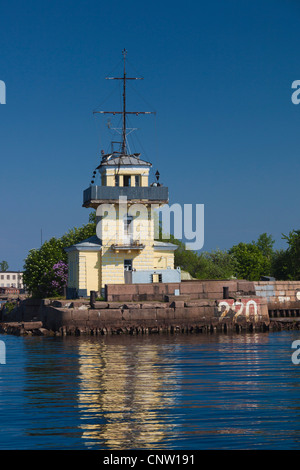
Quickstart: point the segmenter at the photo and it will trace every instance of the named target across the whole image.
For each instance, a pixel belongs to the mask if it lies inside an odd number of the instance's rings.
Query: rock
[[[94,308],[97,309],[105,309],[109,308],[109,304],[107,302],[101,301],[96,301],[94,304]]]
[[[127,303],[123,305],[122,308],[125,309],[140,309],[140,304],[138,303]]]
[[[43,323],[40,321],[33,321],[31,322],[23,322],[21,326],[26,330],[33,330],[37,329],[42,328]]]

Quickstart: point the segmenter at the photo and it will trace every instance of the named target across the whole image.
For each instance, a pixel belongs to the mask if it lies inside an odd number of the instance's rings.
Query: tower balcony
[[[112,247],[112,250],[118,253],[119,252],[129,252],[133,251],[135,252],[143,250],[145,247],[144,243],[143,245],[139,240],[124,240],[124,243],[120,243],[112,244],[111,249]]]
[[[169,198],[168,193],[168,188],[163,186],[138,187],[130,186],[126,187],[106,186],[101,186],[93,185],[83,191],[83,207],[91,207],[96,209],[99,204],[117,203],[120,196],[126,196],[128,201],[134,203],[146,203],[162,205],[168,203]]]

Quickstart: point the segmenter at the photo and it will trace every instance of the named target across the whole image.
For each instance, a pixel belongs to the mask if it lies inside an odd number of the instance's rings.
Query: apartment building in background
[[[23,273],[19,271],[0,271],[0,287],[7,287],[19,289],[23,289],[24,288],[23,281]]]

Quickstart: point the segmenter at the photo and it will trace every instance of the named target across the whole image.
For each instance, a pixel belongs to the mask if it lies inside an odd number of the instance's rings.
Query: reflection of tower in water
[[[171,433],[173,438],[176,431],[174,424],[168,423],[166,411],[174,405],[178,391],[178,370],[172,360],[161,354],[162,346],[153,342],[134,341],[127,343],[116,341],[110,343],[95,341],[82,341],[79,345],[79,382],[78,403],[83,432],[82,437],[86,442],[87,447],[96,447],[116,449],[147,448],[164,447],[164,442]]]

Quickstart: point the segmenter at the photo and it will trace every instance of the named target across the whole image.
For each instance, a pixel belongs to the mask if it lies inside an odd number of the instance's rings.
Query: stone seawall
[[[268,328],[270,322],[268,312],[267,303],[265,299],[248,296],[237,300],[231,299],[224,300],[210,299],[185,299],[181,298],[168,302],[95,302],[92,307],[85,301],[51,301],[47,299],[38,301],[29,299],[23,302],[0,322],[0,332],[10,332],[19,329],[24,334],[49,334],[70,335],[89,334],[93,335],[129,333],[188,332],[238,331],[245,330],[264,329]],[[32,328],[29,327],[32,321]]]
[[[165,301],[167,297],[178,295],[187,297],[191,300],[202,299],[222,299],[224,295],[224,288],[227,288],[229,297],[235,296],[256,295],[255,288],[255,283],[243,280],[226,280],[210,281],[194,280],[192,281],[181,281],[181,283],[163,283],[141,284],[112,284],[106,285],[105,292],[105,297],[107,301],[127,302],[150,301]]]
[[[9,314],[1,316],[0,332],[19,332],[19,334],[54,334],[59,335],[76,334],[102,334],[172,332],[201,332],[279,329],[300,327],[300,281],[269,281],[251,282],[240,280],[220,281],[186,281],[176,284],[172,283],[168,284],[161,283],[145,284],[111,285],[106,286],[106,301],[95,301],[86,299],[72,300],[26,299]]]

